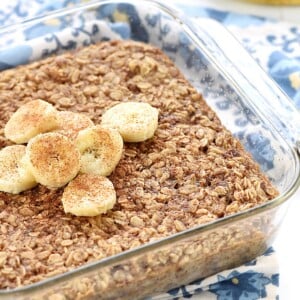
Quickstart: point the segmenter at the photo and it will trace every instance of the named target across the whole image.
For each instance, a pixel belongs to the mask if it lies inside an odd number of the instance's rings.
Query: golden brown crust
[[[69,212],[75,215],[82,216],[96,216],[100,214],[105,213],[115,205],[116,199],[116,194],[112,182],[107,178],[102,176],[91,174],[79,174],[75,179],[70,182],[63,192],[62,201],[64,208],[65,212]]]
[[[215,113],[210,109],[199,94],[183,77],[168,58],[159,50],[147,45],[130,41],[124,42],[116,41],[97,44],[72,53],[50,58],[0,73],[0,128],[4,127],[8,115],[21,105],[33,98],[42,98],[52,103],[59,109],[86,113],[98,125],[104,110],[124,100],[147,102],[159,109],[159,125],[153,139],[140,143],[125,144],[124,155],[110,178],[116,189],[117,203],[111,211],[99,217],[90,218],[65,215],[61,202],[62,190],[50,191],[41,186],[16,197],[0,192],[0,258],[0,288],[9,288],[34,282],[77,267],[87,262],[94,261],[189,228],[253,207],[275,197],[277,192],[235,138],[223,127]],[[8,141],[1,136],[0,140],[1,146],[7,145]],[[220,239],[218,245],[226,245],[227,241]]]
[[[67,137],[58,133],[52,133],[40,134],[29,141],[26,150],[26,163],[29,170],[39,183],[51,188],[55,188],[63,186],[75,177],[79,171],[80,167],[80,154],[74,143],[70,141]]]
[[[16,143],[27,143],[30,139],[38,134],[53,130],[58,127],[57,112],[54,107],[48,103],[39,99],[30,101],[21,107],[14,113],[6,124],[4,130],[6,138]]]
[[[117,129],[125,142],[142,142],[153,137],[158,125],[158,110],[147,103],[141,102],[128,102],[128,101],[116,105],[112,107],[103,113],[102,118],[102,123],[100,124]]]
[[[25,155],[26,147],[23,145],[12,145],[1,149],[0,154],[0,191],[17,194],[25,190],[32,188],[37,185],[37,183],[31,173],[27,171],[23,164],[23,160]]]
[[[0,177],[7,177],[8,180],[11,175],[10,172],[11,169],[15,168],[16,163],[21,160],[21,158],[25,155],[25,151],[26,147],[23,145],[14,145],[1,149],[1,150],[4,155],[0,157],[0,163],[3,167],[0,168]],[[12,159],[8,161],[6,153],[12,153]]]
[[[106,176],[110,175],[115,168],[119,162],[121,158],[123,149],[123,141],[121,136],[117,130],[112,128],[105,128],[99,125],[98,125],[85,129],[79,132],[77,137],[75,143],[77,147],[81,153],[81,159],[80,157],[81,165],[80,172],[85,173],[90,173],[99,175]]]
[[[58,127],[56,131],[57,132],[64,135],[73,140],[77,137],[79,131],[85,129],[85,128],[93,126],[94,124],[89,117],[82,113],[77,113],[70,111],[59,111],[57,115],[58,117]]]

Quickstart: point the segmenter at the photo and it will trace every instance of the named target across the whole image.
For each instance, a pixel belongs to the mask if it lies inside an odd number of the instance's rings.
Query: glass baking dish
[[[37,283],[11,290],[0,290],[0,299],[142,299],[156,295],[175,287],[229,268],[235,267],[252,259],[261,254],[271,245],[286,211],[288,200],[299,186],[299,160],[297,152],[299,133],[298,112],[287,97],[259,67],[233,37],[220,24],[208,19],[202,19],[196,24],[174,9],[155,1],[127,1],[98,1],[75,7],[56,11],[50,14],[0,29],[0,68],[5,69],[96,42],[101,40],[120,39],[132,39],[151,44],[163,50],[172,60],[194,87],[202,93],[211,107],[215,110],[225,126],[237,137],[258,163],[280,192],[280,196],[269,202],[252,209],[193,228],[189,229],[168,237],[83,266],[63,274],[55,276]]]

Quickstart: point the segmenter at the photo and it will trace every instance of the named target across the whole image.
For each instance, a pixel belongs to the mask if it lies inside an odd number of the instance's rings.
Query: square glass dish
[[[120,39],[129,39],[150,44],[161,49],[175,64],[193,86],[202,94],[209,105],[214,109],[224,125],[240,140],[281,194],[273,200],[261,205],[178,233],[173,235],[82,266],[78,268],[33,284],[9,290],[0,290],[0,299],[143,299],[192,281],[244,263],[261,254],[271,245],[286,211],[288,200],[299,186],[299,158],[297,153],[299,133],[298,112],[287,97],[257,65],[235,39],[220,25],[208,19],[204,19],[195,24],[179,12],[163,4],[153,1],[132,1],[99,1],[54,12],[50,14],[0,29],[0,66],[2,70],[94,43],[100,41]]]

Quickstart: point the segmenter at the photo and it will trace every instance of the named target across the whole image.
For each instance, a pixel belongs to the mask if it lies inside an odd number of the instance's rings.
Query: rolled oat
[[[3,128],[9,117],[16,109],[29,100],[40,98],[54,104],[57,109],[85,113],[97,124],[101,122],[101,116],[104,110],[122,101],[137,101],[148,102],[159,110],[159,126],[153,138],[141,143],[126,144],[124,156],[110,178],[116,189],[118,201],[114,208],[105,215],[93,218],[65,215],[61,202],[62,189],[51,190],[40,186],[16,196],[0,192],[0,288],[7,289],[29,284],[67,271],[82,265],[165,237],[186,229],[256,206],[277,196],[277,191],[260,171],[258,166],[244,150],[241,145],[224,127],[199,94],[184,78],[165,55],[159,50],[143,43],[114,41],[100,43],[77,51],[50,58],[0,73],[0,127]],[[163,254],[145,268],[148,272],[161,264],[178,262],[178,279],[189,259],[189,254],[176,253],[176,249],[171,253]],[[211,253],[212,246],[195,242],[187,253]],[[77,292],[84,297],[90,293],[91,287],[88,282],[82,282]],[[125,279],[126,270],[118,269],[112,277],[119,283]],[[225,254],[228,241],[219,240],[216,249],[222,247]],[[0,147],[10,145],[1,132]],[[65,299],[64,295],[54,294],[48,299]]]

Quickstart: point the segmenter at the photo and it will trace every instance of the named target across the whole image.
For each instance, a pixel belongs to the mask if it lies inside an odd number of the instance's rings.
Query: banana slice
[[[22,164],[22,159],[25,155],[25,151],[26,147],[23,145],[14,145],[3,148],[0,152],[0,190],[9,193],[18,194],[23,191],[30,189],[36,185],[38,185],[31,173],[27,171]]]
[[[116,202],[116,193],[114,187],[112,183],[109,179],[105,177],[92,174],[79,174],[75,179],[71,181],[65,189],[63,193],[62,200],[63,207],[65,212],[73,214],[77,216],[96,216],[100,214],[105,213],[112,208]]]
[[[54,132],[57,132],[64,135],[73,140],[77,137],[79,131],[89,127],[95,126],[91,119],[87,116],[83,114],[73,112],[69,111],[59,111],[58,114],[58,120],[59,124],[58,129]]]
[[[99,125],[82,130],[78,134],[76,140],[76,144],[81,154],[81,173],[89,173],[99,175],[106,176],[110,175],[117,165],[121,158],[123,147],[123,141],[121,136],[117,130],[110,128],[104,128]]]
[[[4,131],[6,138],[14,142],[19,144],[26,143],[33,137],[40,133],[48,132],[54,129],[58,126],[57,113],[56,109],[50,104],[42,100],[34,100],[25,104],[18,109],[11,117],[5,126]]]
[[[58,133],[53,132],[49,133],[41,134],[31,139],[28,144],[26,150],[26,155],[24,161],[27,169],[32,173],[36,180],[38,182],[50,188],[57,188],[65,185],[76,176],[80,168],[80,153],[73,143],[66,137]]]
[[[135,102],[125,102],[116,105],[106,111],[102,116],[102,124],[109,127],[116,128],[120,133],[124,141],[129,142],[139,142],[147,140],[153,136],[158,125],[158,110],[147,103]]]

